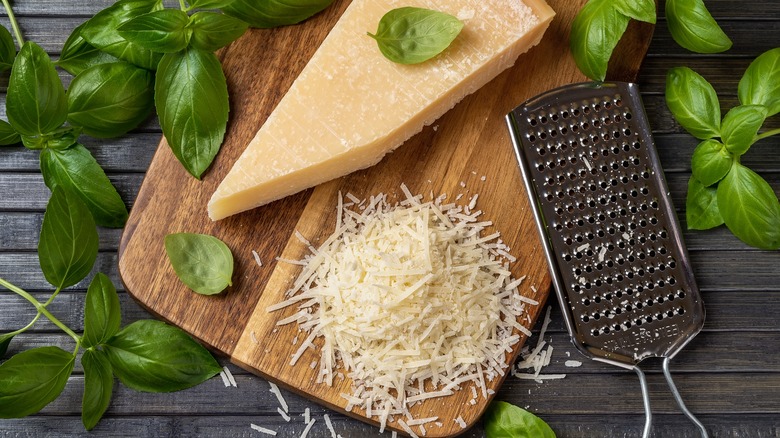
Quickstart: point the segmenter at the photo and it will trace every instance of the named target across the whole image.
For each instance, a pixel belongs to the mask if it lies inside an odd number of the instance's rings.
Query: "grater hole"
[[[640,149],[641,147],[641,143],[637,141],[633,143],[633,147],[636,149]]]
[[[630,112],[626,112],[625,114],[624,112],[624,116],[626,120],[631,120],[633,116],[632,115]]]
[[[685,314],[685,309],[682,307],[678,307],[677,312],[678,315],[682,315]]]
[[[561,114],[561,116],[565,119],[569,117],[569,112],[567,111],[563,111]]]
[[[632,135],[632,131],[630,129],[626,128],[623,132],[624,135],[626,136],[630,136]]]
[[[530,125],[533,127],[537,126],[538,123],[536,119],[534,118],[530,118],[529,121]]]
[[[530,134],[529,136],[528,134],[528,139],[531,143],[535,142],[536,138],[534,135]]]
[[[539,120],[542,124],[546,124],[548,120],[547,119],[545,116],[541,116]]]
[[[576,117],[578,117],[580,114],[580,110],[576,108],[574,110],[573,108],[572,114]]]
[[[619,107],[622,106],[622,100],[618,97],[615,101],[615,105]]]
[[[557,122],[559,120],[559,116],[556,114],[552,114],[551,117],[552,121]]]

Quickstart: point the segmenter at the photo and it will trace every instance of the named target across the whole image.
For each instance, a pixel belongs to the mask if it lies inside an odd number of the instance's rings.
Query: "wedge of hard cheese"
[[[216,220],[262,205],[338,177],[375,164],[386,154],[439,117],[467,95],[477,90],[515,62],[519,55],[538,43],[555,13],[542,0],[354,0],[212,196],[208,206],[209,217]],[[463,29],[451,46],[432,60],[416,65],[399,65],[384,58],[375,41],[365,34],[375,31],[382,16],[393,8],[415,6],[446,12],[464,21]]]

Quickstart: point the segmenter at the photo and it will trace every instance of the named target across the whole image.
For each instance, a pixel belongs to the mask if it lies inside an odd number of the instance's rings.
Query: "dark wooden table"
[[[685,237],[708,312],[704,331],[673,361],[672,370],[683,396],[714,437],[780,437],[780,252],[759,251],[745,246],[723,228],[708,232],[685,232]],[[276,413],[277,404],[267,382],[230,365],[238,388],[226,388],[218,377],[195,388],[172,394],[140,394],[117,384],[111,407],[92,435],[121,436],[264,436],[250,429],[250,422],[274,429],[283,437],[299,436],[305,427],[301,415],[307,407],[317,421],[309,436],[329,437],[322,415],[328,413],[342,437],[380,436],[377,429],[285,392],[294,419],[288,424]],[[697,141],[682,131],[669,114],[663,99],[665,72],[673,66],[688,65],[712,81],[727,109],[737,104],[736,87],[743,71],[758,54],[780,45],[780,0],[707,0],[708,6],[735,43],[733,49],[722,55],[692,55],[673,43],[661,18],[639,81],[671,192],[683,226],[686,185],[690,174],[690,158]],[[567,373],[567,378],[541,384],[509,377],[497,397],[532,410],[548,421],[560,437],[635,437],[641,434],[643,415],[638,383],[633,373],[582,359],[568,340],[557,304],[553,301],[552,323],[546,337],[555,348],[552,363],[544,373]],[[50,291],[39,269],[36,252],[39,230],[48,193],[38,169],[38,153],[18,147],[0,148],[0,276],[43,298]],[[17,0],[14,7],[25,37],[41,45],[56,58],[71,30],[113,0]],[[157,121],[151,121],[124,138],[111,141],[86,140],[86,144],[106,170],[127,203],[131,207],[161,134]],[[80,414],[83,374],[79,364],[62,396],[35,416],[18,420],[0,420],[0,437],[83,435]],[[676,409],[657,366],[650,368],[649,379],[657,437],[696,437],[697,432]],[[776,190],[780,189],[780,138],[776,137],[755,145],[742,161],[768,179]],[[51,344],[71,348],[71,339],[43,318],[32,330],[15,338],[9,353]],[[12,331],[26,324],[35,315],[33,306],[6,290],[0,291],[0,332]],[[85,282],[60,294],[49,309],[73,329],[82,330]],[[95,269],[107,273],[119,287],[115,257],[121,230],[100,230],[100,253]],[[150,316],[120,291],[124,324]],[[585,363],[579,368],[564,367],[568,352]],[[483,429],[478,425],[464,436],[484,436]],[[780,128],[780,117],[773,117],[771,128]],[[3,93],[0,116],[6,117]],[[0,22],[8,28],[8,20],[2,17]],[[8,78],[0,79],[4,91]]]

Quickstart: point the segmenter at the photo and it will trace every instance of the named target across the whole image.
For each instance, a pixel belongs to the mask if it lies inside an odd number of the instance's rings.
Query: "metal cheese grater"
[[[647,382],[639,364],[648,357],[661,357],[664,375],[679,407],[707,438],[706,429],[685,406],[669,372],[669,361],[703,328],[704,308],[691,268],[637,87],[627,83],[583,83],[559,88],[530,100],[507,115],[508,125],[552,276],[552,281],[564,314],[566,325],[576,347],[592,359],[635,370],[640,379],[646,418],[643,436],[649,437],[652,420]]]

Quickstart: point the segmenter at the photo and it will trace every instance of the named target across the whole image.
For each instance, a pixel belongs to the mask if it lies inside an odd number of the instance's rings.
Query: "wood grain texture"
[[[747,248],[722,227],[707,232],[685,231],[685,241],[694,254],[692,262],[699,275],[706,275],[704,297],[708,313],[704,331],[671,364],[678,382],[694,377],[700,383],[721,375],[706,390],[707,400],[698,401],[694,410],[714,438],[777,438],[780,403],[771,397],[761,412],[733,411],[717,401],[734,398],[738,404],[762,395],[744,382],[759,373],[765,386],[780,389],[780,372],[772,371],[780,359],[775,336],[780,332],[779,254]],[[275,412],[278,405],[261,377],[242,380],[246,393],[223,387],[219,378],[205,388],[183,391],[173,398],[124,390],[114,398],[111,409],[90,436],[171,437],[262,436],[248,428],[252,422],[278,431],[280,437],[298,437],[304,429],[301,412],[310,407],[317,421],[309,437],[329,437],[322,415],[327,412],[343,438],[390,437],[374,427],[322,408],[283,389],[296,415],[288,424]],[[780,42],[780,2],[773,0],[705,0],[717,20],[730,30],[743,28],[734,38],[735,47],[725,54],[692,55],[678,49],[664,33],[665,22],[661,17],[653,45],[638,77],[648,111],[665,172],[683,183],[690,174],[690,155],[697,141],[683,132],[669,115],[662,96],[667,69],[686,64],[710,80],[726,104],[724,109],[736,103],[736,85],[745,68],[762,47]],[[634,377],[608,366],[585,361],[569,344],[555,300],[548,339],[555,348],[551,372],[566,372],[569,378],[540,385],[526,381],[507,386],[496,397],[539,413],[553,428],[559,438],[633,438],[641,435],[642,412],[618,413],[611,406],[627,403],[638,409],[638,384]],[[0,276],[26,282],[24,286],[39,291],[35,297],[44,301],[51,291],[42,276],[34,252],[37,241],[39,219],[49,195],[40,178],[36,153],[19,147],[0,148],[0,222],[10,226],[0,226]],[[110,0],[75,2],[71,0],[17,0],[13,2],[26,37],[44,45],[50,53],[57,54],[70,31],[88,15],[114,2]],[[124,200],[132,201],[138,192],[143,173],[155,152],[160,127],[154,119],[122,139],[96,141],[83,137],[115,180],[123,181],[119,189]],[[39,415],[17,420],[0,420],[0,437],[85,436],[79,413],[82,379],[73,377],[61,403]],[[778,185],[780,137],[756,144],[742,160]],[[82,331],[85,283],[62,292],[49,309],[78,332]],[[35,315],[32,305],[0,289],[0,333],[23,327]],[[660,410],[672,412],[673,406],[656,406],[654,438],[697,438],[699,433],[680,413],[664,414]],[[27,336],[12,344],[13,352],[44,344],[72,348],[72,340],[42,319]],[[109,272],[115,284],[118,280],[115,255],[119,236],[114,230],[102,238],[100,269]],[[151,317],[117,286],[120,290],[124,324]],[[684,185],[672,188],[680,217],[684,220]],[[462,436],[480,438],[486,435],[479,423]],[[7,77],[0,74],[0,110],[4,114],[4,87]],[[582,368],[568,368],[559,364],[568,359],[583,360]],[[772,21],[759,32],[750,31],[753,20]],[[581,410],[584,405],[592,408],[588,414],[571,414],[571,408]],[[685,386],[682,397],[688,399],[697,386]],[[552,402],[561,394],[567,394],[564,406]],[[622,375],[619,385],[603,384]],[[2,215],[13,215],[9,222],[3,222]],[[230,365],[235,374],[247,372]],[[754,278],[753,270],[765,273]],[[574,389],[585,396],[571,395]]]
[[[119,246],[119,271],[128,292],[153,313],[181,327],[212,348],[231,357],[234,362],[289,389],[311,396],[333,409],[343,409],[347,402],[340,394],[351,393],[349,379],[335,382],[333,387],[316,383],[317,370],[306,365],[318,359],[317,352],[307,350],[296,367],[289,366],[289,359],[299,347],[291,341],[298,335],[296,326],[276,327],[276,321],[296,311],[292,308],[269,315],[265,308],[283,299],[301,268],[277,263],[274,258],[301,259],[308,250],[293,235],[294,229],[313,242],[322,241],[333,231],[338,193],[351,193],[362,199],[381,192],[397,200],[402,182],[414,193],[480,194],[478,206],[485,210],[484,219],[493,221],[503,240],[521,256],[512,268],[513,275],[529,277],[520,293],[544,303],[551,282],[514,160],[503,116],[522,101],[555,87],[584,80],[568,53],[568,28],[581,3],[558,0],[551,2],[558,15],[542,42],[501,75],[461,103],[377,165],[254,210],[214,223],[205,216],[205,202],[264,120],[273,109],[348,3],[344,0],[303,25],[268,31],[253,31],[224,51],[223,64],[231,91],[233,117],[221,153],[201,184],[186,175],[163,142],[153,159]],[[234,286],[216,298],[193,294],[176,279],[161,246],[166,234],[185,231],[211,234],[228,243],[237,259]],[[415,416],[441,416],[444,426],[428,428],[429,436],[449,436],[463,431],[450,420],[461,416],[469,426],[478,420],[489,399],[470,406],[471,392],[466,388],[449,398],[423,402],[412,409]],[[619,66],[623,80],[635,77],[652,35],[652,27],[641,26],[626,41]],[[250,253],[255,249],[266,266],[259,269]],[[496,390],[503,379],[494,379],[487,387]],[[365,413],[357,410],[349,414],[365,420]],[[511,362],[519,349],[519,344],[506,358]],[[531,309],[531,325],[541,308]]]

